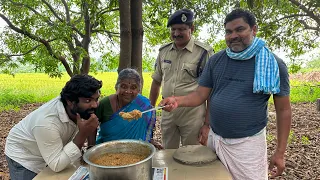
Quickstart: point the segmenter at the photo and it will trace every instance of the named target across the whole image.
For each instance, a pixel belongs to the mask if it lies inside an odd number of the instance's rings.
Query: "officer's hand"
[[[200,130],[198,139],[199,143],[205,146],[207,145],[208,135],[210,130],[210,126],[209,125],[205,125],[205,123],[201,128]]]
[[[87,137],[95,131],[99,125],[99,122],[97,116],[95,114],[91,114],[90,118],[87,120],[83,120],[77,112],[77,125],[79,129],[79,133],[86,137]]]
[[[164,105],[166,106],[162,109],[169,112],[170,112],[178,107],[178,103],[175,97],[173,95],[172,97],[168,97],[163,99],[160,103],[159,106],[164,106]]]

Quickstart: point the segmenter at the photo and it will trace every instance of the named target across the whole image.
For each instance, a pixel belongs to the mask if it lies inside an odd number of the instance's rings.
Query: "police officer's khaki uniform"
[[[162,88],[162,96],[163,98],[171,96],[181,96],[186,95],[195,90],[198,86],[197,80],[199,75],[199,71],[204,68],[204,66],[209,57],[213,54],[213,49],[209,46],[202,43],[191,38],[185,48],[178,50],[172,42],[161,47],[156,63],[156,69],[152,77],[156,82],[161,82]],[[203,104],[197,107],[180,107],[171,112],[162,111],[161,127],[163,144],[165,148],[178,148],[180,143],[180,135],[181,139],[182,145],[188,145],[199,144],[198,139],[199,131],[204,122],[205,116],[206,105]],[[198,67],[199,62],[203,53],[205,53],[202,61]]]

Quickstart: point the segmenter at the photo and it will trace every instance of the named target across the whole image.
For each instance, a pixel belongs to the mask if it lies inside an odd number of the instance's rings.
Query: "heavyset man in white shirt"
[[[100,89],[102,86],[102,82],[88,75],[76,75],[70,79],[66,84],[59,96],[53,99],[28,115],[12,128],[7,138],[5,147],[5,151],[10,173],[11,180],[26,180],[31,179],[37,175],[47,164],[53,171],[58,172],[64,169],[70,164],[77,160],[81,155],[81,149],[89,134],[93,132],[98,127],[99,123],[94,111],[98,105],[98,100],[100,96]]]

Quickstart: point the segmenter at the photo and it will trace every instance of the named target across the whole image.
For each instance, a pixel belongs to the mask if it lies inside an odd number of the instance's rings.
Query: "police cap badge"
[[[171,15],[168,21],[167,26],[168,27],[174,24],[183,24],[192,23],[194,20],[194,14],[191,10],[187,9],[181,9],[177,11]]]

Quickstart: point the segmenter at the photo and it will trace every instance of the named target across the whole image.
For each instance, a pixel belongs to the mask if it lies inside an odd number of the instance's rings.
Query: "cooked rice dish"
[[[134,109],[136,110],[134,110],[130,112],[120,112],[119,114],[123,119],[130,120],[136,119],[136,120],[142,117],[142,115],[141,111]]]
[[[91,163],[92,161],[95,165],[96,164],[104,166],[122,166],[136,163],[143,160],[144,159],[148,157],[146,155],[142,155],[126,153],[107,153],[102,155],[101,155],[94,159],[91,159]]]

